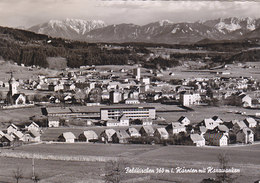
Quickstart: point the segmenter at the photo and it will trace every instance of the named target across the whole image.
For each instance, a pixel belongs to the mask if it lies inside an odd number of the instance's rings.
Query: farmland
[[[152,169],[155,169],[159,167],[166,168],[171,168],[182,167],[191,168],[218,167],[218,161],[217,157],[219,153],[225,152],[230,158],[230,166],[240,169],[241,173],[235,175],[239,178],[235,182],[252,182],[258,179],[258,174],[260,170],[259,166],[260,162],[258,156],[260,152],[260,144],[241,147],[242,146],[217,147],[205,147],[201,148],[189,146],[185,146],[133,145],[128,145],[110,144],[106,145],[102,144],[46,144],[30,145],[16,148],[10,153],[25,153],[46,154],[73,156],[89,156],[112,157],[120,157],[124,159],[127,167],[148,167]],[[89,180],[96,182],[103,180],[102,174],[104,173],[105,162],[84,162],[66,161],[40,160],[36,159],[35,162],[36,171],[42,180],[41,182],[58,182],[62,181],[69,182],[77,182]],[[0,180],[7,181],[12,181],[12,172],[18,165],[24,168],[25,174],[29,177],[31,170],[31,159],[23,159],[0,157],[0,167],[1,171]],[[200,182],[203,178],[214,177],[214,174],[166,174],[149,174],[154,182],[169,182],[173,181],[188,182]],[[133,174],[130,176],[138,177],[142,177],[148,174]],[[21,182],[28,182],[30,181],[25,179]],[[3,179],[4,174],[8,175]]]

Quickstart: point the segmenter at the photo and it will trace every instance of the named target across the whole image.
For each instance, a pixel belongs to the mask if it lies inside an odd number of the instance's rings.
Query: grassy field
[[[175,169],[176,167],[197,168],[213,167],[217,168],[219,163],[217,158],[219,153],[225,152],[230,159],[230,166],[240,170],[242,172],[235,174],[238,178],[235,182],[243,183],[246,182],[253,182],[259,179],[260,163],[259,155],[260,151],[260,144],[242,147],[226,147],[222,148],[218,147],[207,147],[201,148],[189,146],[176,146],[126,145],[112,144],[110,145],[96,144],[40,144],[38,145],[30,145],[17,148],[10,151],[15,152],[29,152],[45,154],[52,154],[71,155],[75,156],[80,155],[101,156],[108,157],[114,156],[124,158],[126,163],[124,163],[124,167],[147,168],[153,169],[160,168]],[[78,183],[91,181],[94,182],[101,182],[104,171],[105,163],[99,162],[81,162],[65,161],[39,160],[35,159],[35,167],[36,171],[42,180],[40,181],[41,183],[58,182],[74,182]],[[24,174],[28,177],[31,175],[31,159],[21,159],[0,157],[0,181],[12,182],[12,171],[18,166],[24,169]],[[150,182],[170,182],[177,181],[186,183],[193,182],[200,182],[203,178],[214,177],[216,174],[178,174],[164,173],[162,174],[148,174],[152,177]],[[143,177],[147,174],[131,174],[132,177]],[[30,182],[29,179],[26,179],[21,182]]]

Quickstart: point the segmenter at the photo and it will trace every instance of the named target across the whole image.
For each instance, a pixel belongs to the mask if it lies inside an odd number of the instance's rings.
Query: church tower
[[[13,76],[12,72],[11,75],[11,77],[9,81],[9,92],[10,96],[14,96],[13,95],[18,93],[18,89],[19,83],[17,82]]]

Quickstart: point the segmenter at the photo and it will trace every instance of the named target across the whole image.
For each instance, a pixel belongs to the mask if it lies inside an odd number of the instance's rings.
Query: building
[[[129,135],[131,137],[141,137],[141,135],[136,128],[130,127],[132,128],[128,128],[126,131]]]
[[[154,136],[159,138],[160,139],[168,139],[169,137],[169,135],[166,129],[164,128],[157,128],[154,133]]]
[[[136,107],[132,106],[134,107],[120,107],[102,108],[100,110],[101,120],[117,119],[122,115],[124,114],[125,116],[126,117],[130,119],[141,119],[148,118],[155,119],[155,116],[156,112],[155,107]]]
[[[186,117],[185,116],[181,116],[178,120],[178,122],[179,122],[184,125],[185,125],[185,126],[190,124],[190,120]]]
[[[254,134],[252,130],[246,127],[247,128],[244,128],[239,131],[238,132],[236,135],[236,141],[242,143],[248,144],[249,143],[253,143],[254,141]]]
[[[248,117],[250,118],[246,118],[246,119],[242,121],[248,126],[246,127],[252,128],[256,127],[257,123],[257,122],[254,118]]]
[[[142,135],[140,136],[154,136],[154,128],[153,130],[152,126],[142,126],[140,130],[139,129],[139,133]]]
[[[180,101],[181,105],[186,106],[196,105],[200,104],[201,99],[200,94],[196,93],[189,93],[185,91],[183,92],[181,92],[180,95]]]
[[[115,143],[128,143],[128,139],[130,138],[129,134],[124,130],[120,130],[118,131],[112,135],[112,142]]]
[[[227,146],[228,144],[228,136],[223,133],[206,133],[204,136],[204,137],[209,144],[209,145],[218,146]]]
[[[166,129],[167,130],[169,134],[177,134],[181,132],[186,132],[186,129],[184,125],[178,122],[173,122],[167,126]]]
[[[74,134],[71,132],[66,132],[62,133],[58,138],[58,141],[61,142],[74,143],[76,138]]]
[[[141,76],[141,69],[138,67],[133,69],[133,73],[134,77],[138,80],[140,80]]]
[[[59,127],[60,123],[59,121],[59,117],[54,117],[56,116],[52,117],[48,117],[48,127]]]
[[[117,132],[113,129],[107,129],[103,131],[100,135],[101,141],[103,142],[107,142],[105,143],[109,142],[112,142],[112,136]]]
[[[109,94],[110,98],[109,96],[111,102],[114,104],[116,104],[122,101],[122,93],[117,91],[111,91]]]
[[[150,118],[145,118],[141,120],[141,122],[143,126],[152,125],[153,124],[153,120]]]
[[[78,140],[82,142],[94,142],[98,141],[98,135],[92,130],[88,130],[86,131],[85,131],[78,136]]]
[[[205,140],[201,135],[197,134],[190,134],[190,138],[193,143],[194,144],[198,147],[206,146],[205,145]]]
[[[130,98],[125,100],[125,104],[140,104],[140,101],[138,99],[134,99]]]

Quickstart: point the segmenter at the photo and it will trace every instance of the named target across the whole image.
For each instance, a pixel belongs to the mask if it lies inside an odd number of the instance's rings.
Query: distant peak
[[[168,25],[174,23],[169,20],[160,20],[159,22],[160,26]]]

